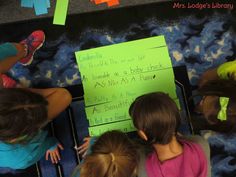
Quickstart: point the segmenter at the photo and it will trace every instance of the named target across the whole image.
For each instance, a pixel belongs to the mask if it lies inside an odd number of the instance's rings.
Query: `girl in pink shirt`
[[[184,140],[184,139],[177,136],[177,130],[181,120],[180,117],[179,111],[175,103],[168,95],[164,93],[157,92],[155,93],[151,93],[138,97],[132,104],[129,111],[131,116],[133,120],[134,126],[136,127],[141,138],[151,145],[153,150],[150,154],[146,156],[145,163],[145,170],[148,177],[206,177],[209,175],[208,168],[208,161],[206,156],[201,146],[198,144],[188,140]]]

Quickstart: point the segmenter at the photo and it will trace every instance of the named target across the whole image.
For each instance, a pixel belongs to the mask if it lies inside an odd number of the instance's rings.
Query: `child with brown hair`
[[[200,78],[198,91],[201,96],[203,96],[199,104],[196,106],[195,111],[203,114],[210,126],[209,128],[215,131],[228,133],[236,131],[236,125],[235,127],[236,121],[236,96],[235,92],[236,88],[236,61],[231,61],[222,64],[216,68],[207,70]]]
[[[103,134],[95,141],[94,145],[92,145],[91,150],[85,157],[84,162],[76,168],[71,177],[136,177],[137,175],[138,156],[137,149],[133,142],[130,141],[126,134],[119,131],[110,131]]]
[[[210,176],[209,165],[209,147],[207,143],[201,138],[199,143],[204,144],[204,148],[198,144],[191,141],[183,138],[177,135],[177,130],[180,124],[180,116],[179,111],[175,103],[167,94],[159,92],[142,95],[134,101],[130,107],[129,112],[133,120],[134,126],[137,128],[139,136],[149,144],[153,148],[152,152],[147,155],[144,164],[146,172],[148,177],[158,177],[156,176],[165,177],[180,177],[203,177]]]
[[[236,96],[235,92],[236,88],[236,81],[230,80],[220,79],[218,80],[212,80],[207,82],[198,89],[199,94],[203,97],[199,104],[196,107],[195,111],[199,113],[202,113],[204,117],[210,125],[209,129],[219,132],[227,133],[231,133],[236,131]]]
[[[0,91],[0,157],[0,168],[17,169],[24,169],[30,166],[38,161],[45,154],[47,161],[49,157],[53,163],[57,163],[60,159],[59,149],[63,149],[62,145],[54,138],[47,137],[47,132],[42,129],[48,122],[52,120],[52,116],[56,116],[68,106],[71,100],[71,96],[66,92],[59,101],[60,106],[58,109],[57,104],[51,106],[50,100],[51,102],[50,94],[48,101],[41,95],[30,91],[26,89],[14,88],[2,88]]]

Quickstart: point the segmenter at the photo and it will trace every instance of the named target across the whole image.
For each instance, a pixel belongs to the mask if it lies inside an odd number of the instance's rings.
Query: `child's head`
[[[213,68],[215,69],[209,69],[202,74],[199,80],[198,85],[200,87],[201,87],[207,82],[213,80],[220,79],[217,73],[217,68]]]
[[[15,140],[20,139],[27,136],[27,139],[34,136],[38,131],[47,121],[47,102],[42,96],[23,89],[11,88],[13,89],[0,89],[0,141],[11,142]],[[24,142],[25,139],[20,141],[20,142]]]
[[[151,144],[168,144],[172,139],[175,135],[178,127],[180,123],[180,116],[178,108],[174,101],[166,94],[159,92],[151,93],[143,95],[137,98],[131,105],[129,111],[131,117],[132,117],[134,125],[138,130],[142,138],[143,132],[145,136],[144,140],[145,139]]]
[[[213,129],[217,131],[227,132],[228,131],[233,131],[234,128],[236,123],[236,96],[235,92],[236,88],[236,82],[231,80],[211,80],[213,81],[209,81],[202,86],[199,90],[199,94],[203,96],[203,98],[200,103],[197,107],[196,110],[204,115],[204,116],[209,124],[214,126]]]
[[[92,147],[91,154],[86,157],[83,163],[80,168],[80,177],[136,177],[136,170],[138,162],[138,156],[137,151],[135,146],[124,133],[117,131],[109,131],[100,136]]]

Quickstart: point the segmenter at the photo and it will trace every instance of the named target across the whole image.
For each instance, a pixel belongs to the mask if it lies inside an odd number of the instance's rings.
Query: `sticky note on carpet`
[[[53,24],[60,25],[65,25],[65,24],[67,13],[68,8],[69,0],[57,0],[56,3],[56,5],[54,15]]]
[[[119,5],[119,0],[111,0],[107,2],[107,3],[109,7]]]
[[[47,7],[48,9],[48,4],[46,0],[33,0],[34,4],[34,7],[36,15],[38,15],[47,14],[48,12]]]
[[[107,3],[107,4],[109,7],[119,5],[119,0],[93,0],[93,2],[97,5],[103,3]]]
[[[21,0],[21,7],[33,8],[33,0]]]
[[[50,8],[50,0],[46,0],[47,6],[47,8]]]
[[[35,14],[38,15],[46,14],[48,13],[48,9],[46,8],[50,8],[50,0],[21,0],[21,7],[33,8],[34,6]]]
[[[95,5],[96,4],[99,4],[111,1],[109,0],[94,0]]]

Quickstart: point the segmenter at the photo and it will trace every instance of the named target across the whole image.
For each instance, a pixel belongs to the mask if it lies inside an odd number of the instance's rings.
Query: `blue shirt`
[[[47,132],[41,130],[34,138],[27,143],[25,144],[10,144],[0,141],[0,167],[5,167],[13,169],[24,169],[32,165],[42,158],[43,155],[44,157],[45,152],[49,149],[53,147],[58,143],[55,137],[47,137]]]

